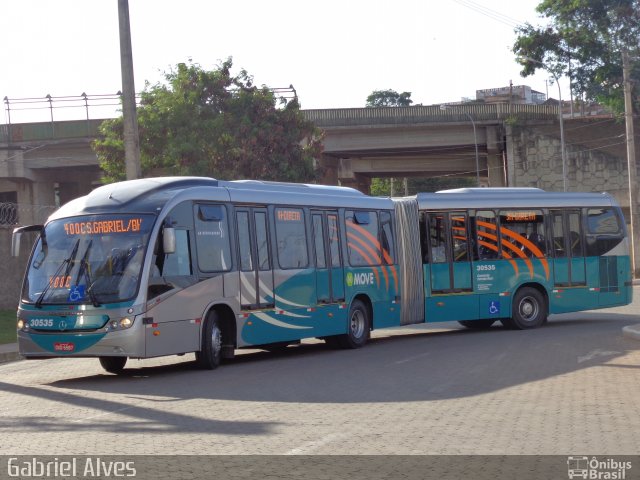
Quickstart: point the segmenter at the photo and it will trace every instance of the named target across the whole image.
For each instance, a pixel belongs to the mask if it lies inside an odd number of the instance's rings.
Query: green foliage
[[[523,67],[522,76],[532,75],[538,68],[543,68],[542,63],[557,76],[570,75],[572,82],[572,90],[578,97],[583,93],[588,100],[596,100],[619,112],[623,111],[622,72],[622,52],[626,51],[637,60],[640,50],[640,0],[543,0],[536,9],[549,23],[543,27],[537,27],[527,24],[516,29],[517,38],[512,51],[517,54]],[[632,68],[631,77],[637,82],[640,78],[640,62],[636,61]],[[633,98],[636,111],[639,105],[637,91]]]
[[[157,174],[176,175],[203,175],[230,179],[245,178],[282,181],[314,181],[319,173],[314,170],[314,160],[321,155],[321,133],[314,125],[303,118],[297,99],[290,100],[278,99],[268,87],[255,87],[251,78],[244,69],[236,76],[231,75],[232,60],[228,59],[213,70],[208,71],[193,63],[181,63],[165,75],[166,83],[146,84],[137,110],[143,175]],[[103,122],[100,131],[102,136],[92,144],[100,161],[106,183],[123,180],[125,176],[122,117]]]
[[[412,195],[422,192],[435,192],[441,190],[456,188],[475,187],[476,183],[475,177],[466,177],[448,176],[446,177],[431,177],[427,178],[417,177],[408,178],[408,195]],[[391,196],[391,178],[373,178],[371,184],[370,191],[373,196]],[[397,197],[404,196],[404,187],[403,178],[394,178],[394,189],[393,196]]]
[[[410,98],[412,92],[407,92],[399,93],[394,90],[389,89],[387,90],[377,90],[372,92],[367,98],[366,103],[366,107],[389,107],[410,106],[413,102]]]
[[[16,309],[2,309],[0,312],[0,344],[14,343],[17,341],[16,326]]]

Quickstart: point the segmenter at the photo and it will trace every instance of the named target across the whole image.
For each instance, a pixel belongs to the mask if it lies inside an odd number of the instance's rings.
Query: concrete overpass
[[[443,110],[438,106],[427,106],[316,110],[305,110],[305,116],[325,131],[323,164],[327,170],[326,181],[331,184],[339,181],[344,185],[351,185],[366,191],[372,177],[436,176],[453,175],[475,176],[477,167],[484,185],[499,186],[506,185],[503,154],[505,150],[504,121],[530,121],[548,123],[557,117],[557,107],[533,105],[473,104],[469,105],[452,105]],[[478,161],[476,166],[476,146],[478,153]]]
[[[324,183],[350,185],[367,192],[372,177],[396,176],[476,175],[475,151],[477,146],[479,171],[483,184],[491,186],[536,186],[550,190],[562,190],[561,162],[557,107],[538,105],[472,104],[449,106],[446,111],[434,106],[310,110],[302,111],[306,117],[324,131],[324,153],[320,160],[325,172]],[[54,205],[86,193],[99,183],[100,172],[96,156],[89,145],[96,135],[102,119],[4,125],[0,126],[0,201],[7,198],[6,193],[16,192],[16,203],[35,205]],[[626,166],[624,140],[612,141],[625,131],[610,118],[578,118],[565,120],[568,158],[567,172],[569,190],[611,190],[622,204],[628,204],[625,196]],[[593,142],[599,135],[603,138],[599,145]]]

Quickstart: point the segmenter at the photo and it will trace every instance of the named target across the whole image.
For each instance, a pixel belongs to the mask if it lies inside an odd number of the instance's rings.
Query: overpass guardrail
[[[72,120],[48,122],[22,123],[16,124],[0,125],[0,143],[8,144],[33,141],[48,140],[58,140],[78,138],[94,138],[98,136],[98,128],[105,119],[92,119],[88,120]]]
[[[511,118],[521,120],[530,120],[553,119],[558,118],[558,107],[554,105],[509,104],[446,104],[446,109],[442,109],[440,105],[430,106],[386,107],[303,110],[305,118],[319,127],[331,127],[365,125],[441,123],[452,122],[468,122],[470,115],[475,122],[502,121]]]
[[[554,105],[506,104],[447,104],[444,110],[438,105],[426,106],[359,108],[318,109],[302,110],[304,117],[321,128],[352,126],[465,122],[471,117],[476,122],[500,122],[508,119],[531,120],[555,119],[558,115],[558,107]],[[95,138],[98,134],[98,127],[105,118],[87,119],[80,120],[58,120],[46,122],[10,123],[0,126],[0,143],[15,143],[42,140],[51,140],[81,138]]]

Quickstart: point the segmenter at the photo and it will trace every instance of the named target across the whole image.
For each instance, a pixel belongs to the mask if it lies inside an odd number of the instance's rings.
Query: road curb
[[[637,340],[640,340],[640,324],[638,325],[631,325],[624,327],[623,328],[623,334],[625,337]]]
[[[16,351],[12,351],[10,352],[0,352],[0,364],[18,361],[23,359],[23,357]]]

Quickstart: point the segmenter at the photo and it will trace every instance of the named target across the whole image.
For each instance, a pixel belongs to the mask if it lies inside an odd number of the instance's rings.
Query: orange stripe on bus
[[[503,227],[501,227],[501,233],[505,234],[510,237],[514,238],[522,243],[534,253],[541,263],[545,271],[545,275],[547,280],[549,279],[550,272],[547,258],[536,246],[527,239],[518,234],[517,233]],[[493,230],[497,230],[496,225],[487,222],[477,221],[478,226],[479,225]],[[482,232],[478,232],[479,235]]]
[[[374,264],[373,259],[372,259],[368,256],[366,252],[361,249],[356,245],[349,242],[348,241],[348,246],[356,251],[366,260],[372,264]],[[380,282],[379,275],[376,268],[371,267],[372,270],[376,279],[377,284],[378,288],[380,286]]]
[[[488,248],[496,252],[501,253],[503,257],[507,259],[514,269],[516,276],[520,275],[519,274],[519,269],[517,265],[517,264],[508,253],[504,251],[500,252],[499,252],[498,247],[494,245],[487,242],[481,241],[483,240],[478,240],[479,244]]]
[[[535,257],[539,259],[545,271],[546,278],[548,281],[550,274],[548,262],[546,257],[542,251],[534,244],[532,242],[516,232],[503,227],[501,227],[501,233],[511,237],[521,243],[533,253]]]

